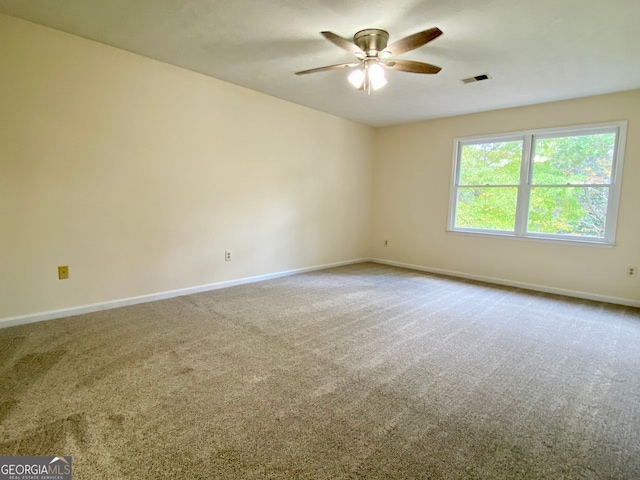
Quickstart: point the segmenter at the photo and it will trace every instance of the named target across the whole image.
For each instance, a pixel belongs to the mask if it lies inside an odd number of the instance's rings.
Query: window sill
[[[609,248],[613,248],[616,243],[609,243],[603,240],[589,240],[577,239],[555,238],[541,237],[533,235],[520,236],[507,232],[492,232],[452,229],[447,229],[445,233],[455,235],[490,238],[499,238],[520,241],[528,241],[532,242],[556,244],[570,246],[590,247]]]

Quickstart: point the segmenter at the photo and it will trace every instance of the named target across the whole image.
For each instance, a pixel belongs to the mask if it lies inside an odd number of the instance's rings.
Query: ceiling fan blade
[[[390,52],[390,56],[395,56],[415,49],[422,46],[438,37],[443,33],[440,29],[436,27],[409,36],[395,42],[383,50],[386,52]]]
[[[381,62],[382,65],[388,68],[405,72],[424,74],[434,74],[438,73],[441,69],[441,67],[421,62],[414,61],[408,60],[390,60],[386,62]]]
[[[341,37],[329,31],[324,31],[320,33],[328,40],[337,46],[355,55],[363,55],[364,53],[360,48],[352,42]]]
[[[356,62],[354,63],[349,63],[339,64],[321,67],[311,69],[302,71],[295,72],[296,75],[302,75],[314,73],[331,70],[350,67],[354,67],[360,65],[360,62]]]

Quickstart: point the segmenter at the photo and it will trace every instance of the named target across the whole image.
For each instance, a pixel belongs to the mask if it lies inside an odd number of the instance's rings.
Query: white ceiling
[[[0,0],[0,12],[98,41],[348,119],[375,126],[383,126],[494,109],[640,88],[640,0],[369,0],[125,0]],[[354,58],[319,35],[325,29],[347,38],[363,28],[381,28],[390,32],[390,42],[436,25],[445,33],[429,44],[399,57],[440,65],[443,71],[436,75],[420,75],[387,70],[388,85],[369,96],[354,89],[346,80],[348,70],[337,70],[302,76],[293,75],[295,71],[350,61]],[[488,81],[463,85],[460,79],[486,73],[494,77]]]

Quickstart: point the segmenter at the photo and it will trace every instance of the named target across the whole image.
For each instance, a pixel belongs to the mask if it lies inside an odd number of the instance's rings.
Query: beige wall
[[[240,278],[367,257],[369,253],[373,129],[97,43],[0,15],[0,319],[225,281]],[[57,280],[57,265],[70,265],[70,280]],[[232,262],[223,262],[226,248],[233,252]]]
[[[470,275],[588,293],[593,295],[640,301],[640,277],[626,278],[626,267],[630,265],[640,266],[640,90],[628,92],[448,118],[380,129],[377,133],[374,169],[374,199],[371,253],[373,257],[398,262]],[[628,120],[627,137],[616,246],[612,248],[593,246],[582,246],[446,233],[454,138],[465,136],[612,121]],[[390,242],[388,247],[383,246],[384,238]]]

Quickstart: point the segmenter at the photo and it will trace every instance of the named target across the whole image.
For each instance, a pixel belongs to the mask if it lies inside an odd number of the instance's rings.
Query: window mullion
[[[528,217],[528,210],[530,194],[531,174],[532,170],[531,165],[533,155],[532,150],[533,146],[532,135],[525,135],[523,139],[523,148],[520,175],[520,181],[518,189],[518,194],[516,210],[515,234],[522,237],[526,232],[526,228]]]

